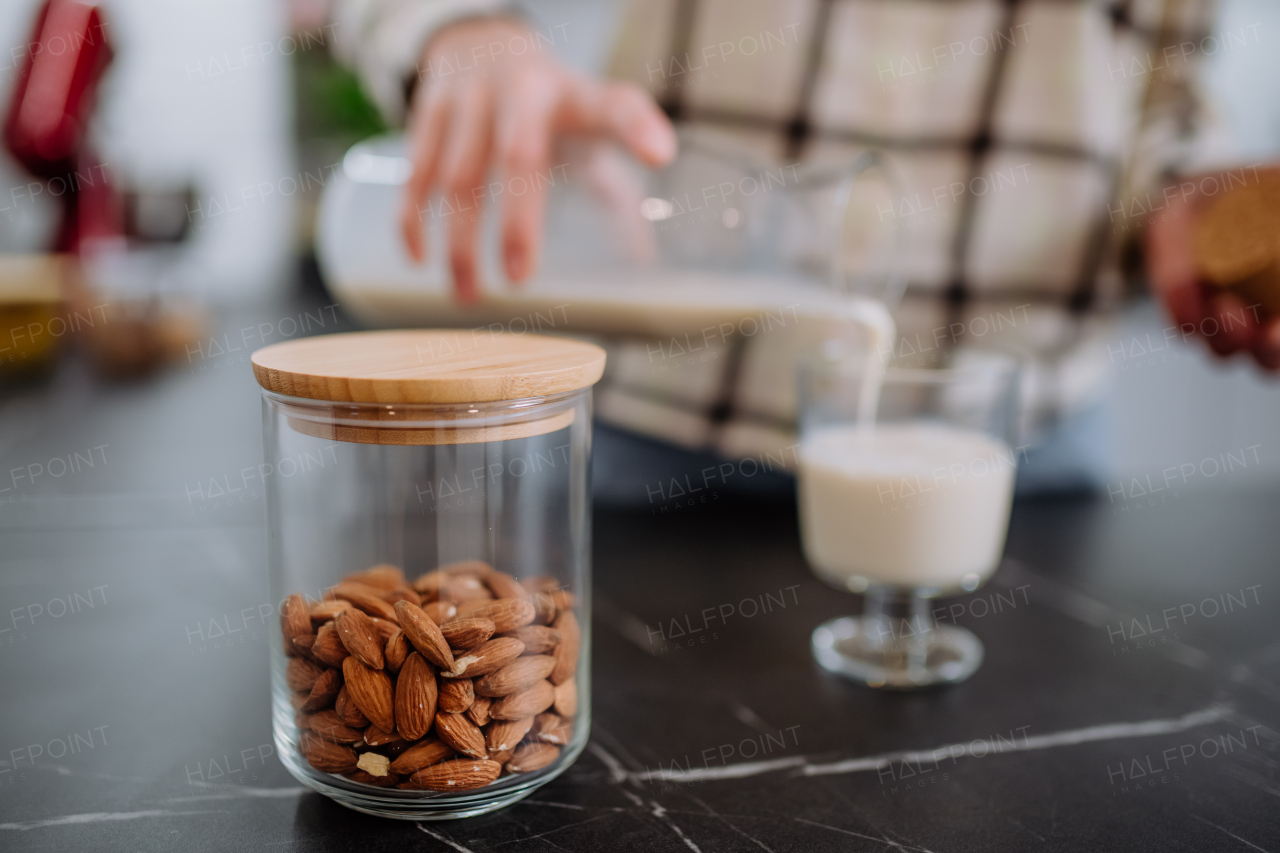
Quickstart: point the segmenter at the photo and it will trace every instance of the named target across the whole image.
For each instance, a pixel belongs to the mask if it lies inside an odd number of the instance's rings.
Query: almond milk
[[[1014,452],[1007,444],[979,432],[941,424],[911,422],[836,426],[816,429],[803,440],[799,454],[799,497],[803,547],[810,565],[827,581],[857,592],[876,584],[904,588],[973,589],[993,572],[1001,555],[1009,519],[1015,472]]]

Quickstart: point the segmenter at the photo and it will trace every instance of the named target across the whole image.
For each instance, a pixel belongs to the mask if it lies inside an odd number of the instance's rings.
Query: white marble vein
[[[696,797],[692,797],[693,801],[706,810],[706,812],[720,821],[736,833],[746,838],[759,847],[769,853],[773,853],[772,849],[756,838],[747,833],[731,822],[726,818],[713,810],[710,806]]]
[[[650,813],[668,826],[688,848],[696,853],[701,853],[700,849],[667,814],[667,810],[661,805],[657,801],[651,800],[650,803],[652,807]]]
[[[597,594],[592,601],[597,615],[608,617],[604,620],[621,636],[640,650],[652,656],[658,656],[657,647],[652,643],[648,628],[640,619],[616,606],[613,602]]]
[[[1004,563],[1009,565],[1019,577],[1032,581],[1031,596],[1039,602],[1047,605],[1070,617],[1096,628],[1103,628],[1113,622],[1121,622],[1135,618],[1131,614],[1093,599],[1071,588],[1031,571],[1019,561],[1006,559]],[[1194,669],[1203,669],[1209,664],[1210,658],[1208,654],[1179,640],[1160,643],[1159,651],[1173,661]]]
[[[419,830],[426,834],[447,845],[460,853],[474,853],[470,849],[455,842],[443,835],[428,828],[421,823],[415,824]]]
[[[164,802],[210,801],[249,798],[261,798],[265,799],[288,798],[300,796],[310,790],[302,786],[298,786],[279,788],[264,788],[244,786],[222,787],[205,783],[191,783],[195,786],[218,788],[217,792],[181,797],[165,798]]]
[[[520,843],[539,839],[543,839],[548,836],[571,829],[606,818],[612,817],[612,814],[607,813],[598,815],[568,824],[537,834],[514,839],[510,841],[502,842],[492,845],[495,848],[504,846],[509,844]]]
[[[1268,853],[1265,849],[1233,833],[1221,826],[1192,813],[1193,818],[1214,828],[1252,849]]]
[[[967,744],[949,744],[933,748],[893,752],[826,763],[814,763],[802,756],[714,767],[682,769],[676,768],[649,770],[627,774],[634,781],[661,780],[679,782],[715,781],[748,777],[795,767],[802,776],[831,775],[879,770],[897,762],[934,761],[937,756],[947,757],[951,755],[968,756]],[[1111,723],[1039,735],[1031,735],[1011,744],[1002,744],[989,755],[1060,747],[1098,741],[1117,740],[1182,732],[1224,719],[1230,715],[1231,708],[1221,705],[1215,705],[1177,718]]]
[[[769,724],[754,711],[739,700],[735,700],[733,711],[734,716],[745,725],[762,733],[772,734],[778,728]]]
[[[51,771],[61,776],[96,779],[105,781],[139,783],[149,783],[155,780],[150,778],[114,775],[82,770],[76,770],[60,765],[41,762],[23,770]],[[0,768],[18,769],[16,764],[6,760],[0,759]]]
[[[807,766],[808,760],[802,756],[791,757],[740,763],[718,767],[693,768],[689,769],[654,769],[631,774],[631,779],[639,781],[650,781],[656,779],[666,781],[689,782],[745,778],[779,770]]]
[[[133,820],[149,818],[185,816],[218,813],[214,811],[172,811],[155,809],[130,812],[102,812],[75,814],[40,820],[21,822],[0,823],[0,830],[25,831],[41,828],[68,825],[80,825],[107,822]]]
[[[904,845],[886,838],[872,836],[799,818],[794,818],[797,822],[876,842],[904,851],[919,851],[919,853],[934,853],[926,848]]]
[[[618,784],[628,780],[629,774],[620,762],[595,741],[590,741],[587,748],[605,765],[610,775],[609,780],[611,784]]]

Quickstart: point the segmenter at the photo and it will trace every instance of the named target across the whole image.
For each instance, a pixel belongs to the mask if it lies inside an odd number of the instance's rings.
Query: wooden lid
[[[519,335],[466,329],[376,331],[328,335],[281,342],[260,349],[251,355],[255,377],[263,388],[282,395],[333,402],[443,404],[504,401],[544,396],[587,388],[599,381],[605,365],[605,351],[596,345],[568,339],[539,335]]]

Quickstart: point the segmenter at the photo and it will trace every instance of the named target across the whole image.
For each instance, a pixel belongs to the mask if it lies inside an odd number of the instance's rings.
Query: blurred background
[[[120,194],[129,251],[105,252],[99,268],[86,275],[99,291],[165,298],[151,357],[168,347],[179,352],[177,376],[191,365],[180,353],[222,316],[252,313],[304,289],[318,306],[330,305],[318,276],[311,243],[320,191],[350,145],[384,128],[353,77],[333,61],[324,0],[108,0],[103,5],[114,59],[104,73],[89,140],[97,168],[107,170]],[[1128,310],[1108,356],[1112,418],[1118,438],[1114,477],[1142,476],[1259,443],[1262,427],[1280,421],[1280,388],[1243,359],[1217,363],[1203,346],[1178,342],[1150,354],[1137,341],[1161,341],[1169,321],[1147,301]],[[0,149],[0,292],[19,302],[62,273],[32,264],[30,258],[55,248],[60,197]],[[1280,50],[1222,51],[1209,58],[1210,100],[1223,110],[1237,153],[1248,163],[1280,155],[1280,101],[1263,95],[1280,75]],[[583,69],[601,71],[613,42],[621,4],[611,0],[549,0],[529,7],[545,26],[571,19],[577,29],[559,48],[566,62]],[[39,3],[34,0],[9,0],[0,6],[0,109],[6,111]],[[1259,25],[1262,34],[1280,33],[1280,5],[1264,0],[1227,0],[1221,4],[1221,28]],[[1280,483],[1280,456],[1268,444],[1260,449],[1260,462],[1232,475],[1231,487]],[[0,451],[13,452],[24,439],[13,428],[35,389],[19,383],[0,398],[9,428]],[[114,351],[111,341],[96,344],[123,375],[148,354]],[[92,492],[93,483],[85,479],[75,487]]]

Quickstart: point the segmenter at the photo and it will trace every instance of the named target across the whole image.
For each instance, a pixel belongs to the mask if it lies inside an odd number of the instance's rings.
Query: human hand
[[[400,221],[404,241],[411,257],[420,264],[426,257],[423,202],[436,190],[468,207],[447,216],[449,262],[457,298],[464,303],[478,299],[477,241],[481,218],[475,214],[488,190],[485,181],[491,169],[500,176],[504,187],[523,181],[526,192],[502,192],[501,244],[505,271],[510,281],[522,281],[537,269],[554,140],[563,135],[616,140],[648,167],[664,165],[676,155],[676,137],[669,121],[645,92],[633,84],[593,80],[568,70],[536,43],[527,27],[512,18],[485,18],[460,21],[442,30],[425,46],[419,84],[411,110],[408,133],[412,172],[404,192]]]
[[[1145,235],[1147,269],[1152,288],[1184,333],[1201,335],[1213,352],[1224,358],[1241,351],[1250,353],[1260,366],[1270,371],[1280,370],[1280,317],[1270,317],[1260,312],[1258,305],[1249,305],[1238,295],[1206,283],[1198,273],[1194,253],[1197,219],[1210,199],[1201,189],[1202,181],[1187,181],[1194,188],[1173,195],[1166,209],[1152,217]]]

